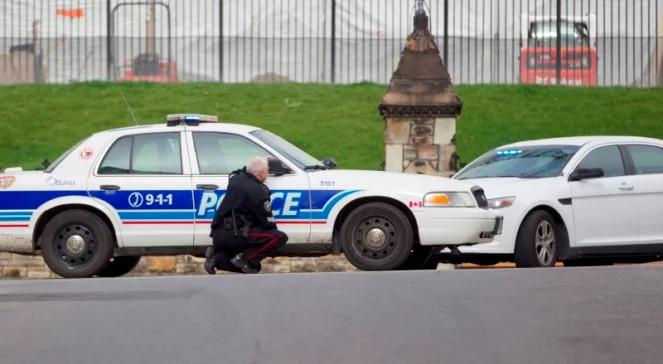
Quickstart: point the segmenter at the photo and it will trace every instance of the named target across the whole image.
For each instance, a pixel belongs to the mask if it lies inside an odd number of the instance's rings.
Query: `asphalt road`
[[[28,281],[1,281],[0,287],[0,363],[319,363],[660,363],[663,359],[663,268],[631,266],[557,269],[440,271],[357,273],[282,274],[217,276]]]

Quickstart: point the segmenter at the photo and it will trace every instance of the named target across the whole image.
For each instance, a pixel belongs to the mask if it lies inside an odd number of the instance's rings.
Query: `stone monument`
[[[414,30],[408,38],[398,66],[392,77],[389,87],[381,102],[379,109],[385,120],[385,170],[389,171],[447,176],[456,171],[458,160],[455,143],[456,120],[462,109],[462,102],[454,90],[448,70],[440,55],[439,49],[429,29],[429,20],[424,7],[423,0],[418,0],[414,21]]]

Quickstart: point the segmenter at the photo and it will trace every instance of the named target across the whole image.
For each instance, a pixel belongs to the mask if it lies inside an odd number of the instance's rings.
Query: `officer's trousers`
[[[215,250],[215,255],[216,267],[221,270],[237,272],[237,268],[229,260],[240,252],[244,252],[244,257],[253,266],[259,268],[261,260],[273,254],[287,242],[288,238],[284,232],[276,229],[265,229],[254,227],[249,232],[248,239],[241,237],[235,237],[232,231],[221,228],[215,229],[212,233],[213,242]]]

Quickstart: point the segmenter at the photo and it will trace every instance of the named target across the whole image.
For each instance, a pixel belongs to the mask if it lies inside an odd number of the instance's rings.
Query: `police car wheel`
[[[413,228],[405,214],[395,207],[389,204],[376,202],[363,205],[351,212],[343,224],[340,235],[344,254],[353,265],[362,270],[390,270],[399,268],[408,258],[412,249],[414,238]]]
[[[108,264],[113,252],[114,245],[111,231],[107,224],[96,215],[88,211],[82,210],[70,210],[61,213],[52,218],[46,225],[40,240],[42,255],[46,263],[53,272],[65,278],[77,278],[90,277],[102,271]]]
[[[111,259],[107,266],[100,271],[96,275],[99,277],[118,277],[128,273],[136,267],[140,260],[142,256],[123,256],[119,257],[115,257]]]

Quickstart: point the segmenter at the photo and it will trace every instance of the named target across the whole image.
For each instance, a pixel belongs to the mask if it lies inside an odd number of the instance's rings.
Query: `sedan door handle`
[[[632,185],[623,185],[619,187],[619,190],[624,191],[630,191],[634,190],[634,186]]]
[[[196,185],[196,188],[200,190],[215,190],[219,189],[219,186],[215,184],[200,184]]]
[[[120,186],[114,185],[101,185],[100,188],[102,190],[109,191],[113,191],[120,190]]]

